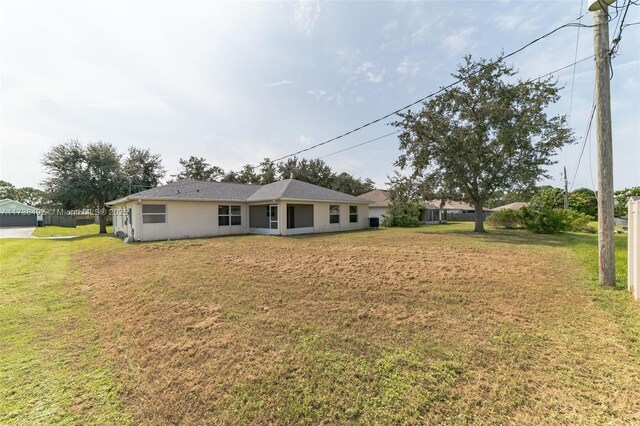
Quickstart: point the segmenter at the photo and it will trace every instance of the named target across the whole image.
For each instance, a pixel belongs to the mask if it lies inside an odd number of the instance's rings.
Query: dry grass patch
[[[585,273],[558,238],[544,238],[522,233],[497,233],[482,237],[467,234],[430,232],[429,228],[296,237],[249,236],[127,245],[111,251],[89,247],[78,259],[96,320],[102,327],[102,337],[123,382],[125,403],[137,420],[146,423],[389,423],[495,423],[534,424],[543,419],[557,423],[640,421],[639,354],[615,325],[613,315],[596,304],[579,280]]]

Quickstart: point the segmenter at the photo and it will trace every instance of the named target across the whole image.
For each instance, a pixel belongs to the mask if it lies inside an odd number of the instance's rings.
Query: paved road
[[[32,234],[36,227],[5,227],[0,229],[0,238],[36,238]]]

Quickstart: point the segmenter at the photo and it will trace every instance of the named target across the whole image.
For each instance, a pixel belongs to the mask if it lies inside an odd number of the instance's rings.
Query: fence
[[[631,197],[627,205],[628,209],[628,288],[632,293],[635,300],[640,300],[640,213],[640,197]]]
[[[475,221],[475,213],[453,213],[447,212],[446,215],[446,220],[455,222],[456,221],[471,222]],[[486,220],[487,218],[492,212],[484,212],[484,219]]]
[[[76,219],[74,216],[58,215],[44,215],[43,220],[43,225],[46,226],[52,225],[56,226],[69,227],[76,227]]]

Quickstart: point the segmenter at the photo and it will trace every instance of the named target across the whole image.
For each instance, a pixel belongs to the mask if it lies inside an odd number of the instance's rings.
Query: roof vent
[[[195,191],[199,193],[201,191],[199,189],[195,189],[197,190]]]

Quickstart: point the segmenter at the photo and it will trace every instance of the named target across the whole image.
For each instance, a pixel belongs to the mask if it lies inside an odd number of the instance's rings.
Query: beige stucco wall
[[[368,216],[371,217],[376,217],[382,220],[383,216],[387,211],[387,207],[369,207],[369,212]]]
[[[128,202],[112,206],[113,212],[113,232],[116,233],[120,231],[130,237],[137,238],[137,233],[139,229],[139,216],[136,202]],[[131,220],[129,222],[127,212],[130,207],[132,209]]]
[[[133,238],[138,241],[146,241],[191,238],[248,233],[248,208],[246,204],[238,203],[232,205],[241,205],[242,224],[231,226],[218,226],[218,205],[231,205],[226,203],[189,201],[145,201],[141,203],[130,202],[114,206],[114,208],[132,208],[132,226],[123,226],[122,217],[116,218],[114,214],[114,232],[121,230],[131,237],[133,227]],[[166,204],[166,223],[142,223],[142,204]]]
[[[368,228],[369,224],[369,206],[365,204],[358,204],[358,223],[349,223],[349,205],[356,205],[356,204],[342,203],[334,203],[318,202],[314,204],[314,232],[318,233],[329,232],[347,231],[351,230],[364,229]],[[329,223],[329,205],[340,205],[340,222],[337,224],[333,224]]]
[[[130,202],[114,205],[113,209],[132,209],[132,221],[125,226],[123,216],[114,213],[114,232],[121,231],[139,241],[146,241],[191,238],[249,233],[249,205],[245,203],[232,203],[241,206],[242,216],[242,226],[218,226],[218,205],[229,205],[229,203],[186,201],[145,201],[141,203],[134,201]],[[313,232],[333,232],[355,230],[368,228],[369,209],[368,205],[358,203],[358,223],[349,223],[349,205],[357,204],[314,202],[314,221]],[[142,223],[142,204],[166,204],[166,223]],[[292,201],[280,201],[278,214],[280,231],[282,235],[287,235],[286,220],[286,205]],[[329,224],[329,205],[340,205],[340,224]]]

